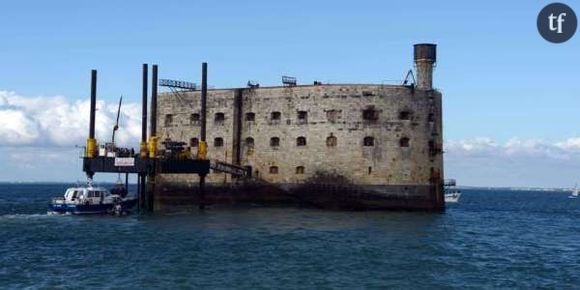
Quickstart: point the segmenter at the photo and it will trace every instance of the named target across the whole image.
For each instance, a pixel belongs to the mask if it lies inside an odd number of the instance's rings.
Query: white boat
[[[455,189],[445,193],[445,202],[448,203],[456,203],[458,202],[461,195],[461,193],[459,190]]]
[[[456,180],[454,179],[446,179],[448,180],[444,180],[444,199],[445,203],[456,203],[458,202],[461,195],[461,191],[456,188]]]
[[[575,187],[572,193],[570,193],[572,194],[567,197],[569,198],[579,198],[579,191],[577,185],[575,185]]]
[[[54,213],[67,214],[104,214],[108,213],[113,214],[122,214],[127,212],[136,205],[138,199],[131,197],[122,197],[121,195],[111,194],[105,187],[95,187],[90,184],[83,187],[73,187],[67,189],[63,197],[54,198],[49,205],[49,210]]]

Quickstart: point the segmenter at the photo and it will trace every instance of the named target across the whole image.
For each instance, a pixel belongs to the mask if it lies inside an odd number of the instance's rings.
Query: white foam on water
[[[50,216],[54,216],[54,213],[48,213],[44,214],[8,214],[0,215],[0,220],[7,219],[33,219],[46,218]]]

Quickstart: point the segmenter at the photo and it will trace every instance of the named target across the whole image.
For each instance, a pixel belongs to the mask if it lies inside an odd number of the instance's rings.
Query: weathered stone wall
[[[341,85],[316,85],[285,87],[269,87],[250,89],[241,89],[242,98],[241,115],[240,166],[251,166],[254,177],[275,184],[299,184],[311,179],[318,173],[339,176],[354,184],[367,185],[430,185],[434,175],[443,176],[441,94],[436,91],[422,91],[403,86],[345,84]],[[235,89],[208,90],[207,137],[209,158],[235,164]],[[179,94],[165,93],[159,95],[158,103],[157,130],[161,143],[164,138],[190,143],[192,138],[200,138],[200,124],[192,114],[200,114],[200,91]],[[162,175],[157,182],[182,183],[197,183],[198,177],[194,175]],[[232,182],[231,176],[221,173],[210,173],[206,182],[216,184]],[[297,146],[298,137],[306,138],[306,146]],[[280,120],[272,120],[272,112],[280,112]],[[279,138],[279,146],[271,146],[272,137]],[[223,145],[215,144],[215,138],[223,138]],[[215,118],[217,113],[223,113],[224,121]],[[248,120],[248,113],[254,113],[254,120]],[[365,145],[364,140],[368,137],[373,139]],[[198,147],[192,147],[191,151],[194,155]],[[331,146],[334,137],[337,145]],[[408,145],[403,138],[408,138]]]

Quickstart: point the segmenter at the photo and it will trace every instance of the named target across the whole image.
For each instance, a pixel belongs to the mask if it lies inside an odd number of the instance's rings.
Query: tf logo
[[[554,43],[561,43],[570,39],[575,33],[577,26],[577,19],[573,10],[565,4],[559,3],[553,3],[544,7],[540,12],[537,18],[537,27],[540,34],[547,41]]]

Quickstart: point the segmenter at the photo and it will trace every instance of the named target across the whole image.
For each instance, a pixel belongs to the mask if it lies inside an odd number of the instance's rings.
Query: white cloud
[[[90,104],[89,100],[70,101],[61,96],[47,97],[26,97],[18,95],[14,92],[0,91],[0,145],[72,146],[84,144],[88,134],[89,112]],[[132,103],[125,103],[122,108],[120,120],[120,128],[116,135],[116,142],[122,146],[135,146],[140,138],[141,118],[140,105]],[[109,104],[98,100],[96,118],[96,136],[101,142],[110,140],[114,123],[116,119],[117,103]]]
[[[575,137],[577,138],[570,138],[566,140],[555,144],[556,146],[565,150],[572,151],[577,152],[575,151],[580,151],[580,137]]]
[[[38,138],[40,134],[36,125],[35,122],[26,116],[25,112],[14,109],[6,109],[4,110],[0,109],[0,142],[13,145],[28,144],[32,142]]]
[[[571,159],[576,157],[580,157],[580,138],[571,138],[564,141],[550,143],[537,139],[527,139],[513,138],[509,140],[504,144],[499,144],[490,138],[484,137],[460,140],[452,140],[445,142],[445,152],[451,154],[459,156],[482,157],[539,157],[555,159]]]
[[[452,140],[445,143],[446,176],[457,178],[460,183],[468,185],[497,186],[526,186],[554,187],[569,186],[580,179],[580,138],[576,137],[562,141],[554,142],[548,142],[538,139],[527,139],[513,138],[504,143],[499,143],[490,138],[476,138],[461,140]]]

